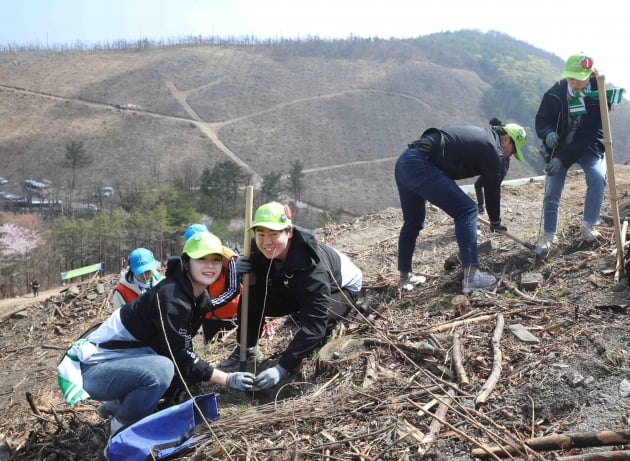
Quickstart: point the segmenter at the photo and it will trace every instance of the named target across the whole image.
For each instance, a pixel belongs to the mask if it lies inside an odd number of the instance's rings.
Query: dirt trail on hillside
[[[57,295],[64,290],[68,288],[64,286],[54,288],[44,291],[40,291],[38,296],[36,297],[31,294],[25,295],[21,297],[7,298],[0,299],[0,320],[32,305],[41,302],[43,302],[50,297]]]

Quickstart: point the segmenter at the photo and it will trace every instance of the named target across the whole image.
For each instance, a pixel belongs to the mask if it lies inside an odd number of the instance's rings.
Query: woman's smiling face
[[[190,260],[190,275],[193,283],[207,287],[216,281],[219,277],[221,273],[223,260],[222,256],[215,254],[209,254],[201,258]]]

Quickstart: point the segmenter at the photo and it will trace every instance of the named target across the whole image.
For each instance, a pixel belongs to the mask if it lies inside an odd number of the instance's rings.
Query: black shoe
[[[219,363],[218,366],[220,368],[227,368],[232,367],[240,363],[240,346],[237,345],[235,349],[227,359]],[[246,361],[256,361],[258,364],[264,360],[264,356],[257,346],[247,348]]]

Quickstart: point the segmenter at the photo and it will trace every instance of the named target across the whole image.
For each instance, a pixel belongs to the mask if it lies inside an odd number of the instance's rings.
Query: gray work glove
[[[559,142],[559,137],[557,133],[552,131],[546,135],[545,142],[545,143],[549,148],[553,150],[554,149],[558,146]]]
[[[251,261],[249,257],[247,256],[241,256],[236,260],[235,265],[235,266],[237,273],[241,274],[249,272],[253,272],[253,266]]]
[[[563,165],[560,159],[556,157],[549,162],[549,163],[545,169],[545,173],[549,176],[552,176],[557,175]]]
[[[490,225],[490,230],[493,232],[507,232],[507,226],[504,225],[502,221],[500,221],[500,222],[496,224],[492,223]]]
[[[287,375],[288,371],[280,365],[278,364],[273,367],[267,369],[258,374],[255,379],[255,384],[257,389],[262,390],[266,390],[276,385],[281,379]]]
[[[256,377],[252,373],[246,372],[235,372],[227,374],[226,382],[226,386],[229,388],[244,391],[251,391],[253,387],[254,381]]]

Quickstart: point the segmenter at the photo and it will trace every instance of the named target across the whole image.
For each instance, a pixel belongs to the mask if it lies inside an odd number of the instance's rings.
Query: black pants
[[[233,329],[237,326],[235,322],[230,320],[210,319],[205,319],[205,317],[202,321],[202,326],[204,337],[204,341],[207,343],[211,341],[219,332],[225,331],[229,331]]]

